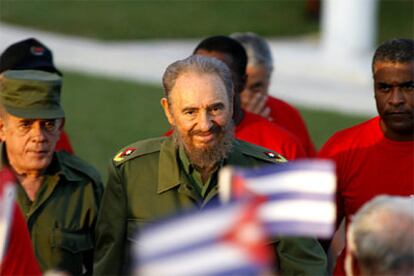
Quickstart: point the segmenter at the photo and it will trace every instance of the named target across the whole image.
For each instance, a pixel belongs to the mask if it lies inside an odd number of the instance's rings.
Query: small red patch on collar
[[[114,161],[122,161],[123,159],[124,158],[132,154],[137,148],[128,148],[126,149],[115,156]]]
[[[124,150],[120,155],[120,157],[124,157],[128,156],[133,153],[136,149],[137,148],[128,148]]]

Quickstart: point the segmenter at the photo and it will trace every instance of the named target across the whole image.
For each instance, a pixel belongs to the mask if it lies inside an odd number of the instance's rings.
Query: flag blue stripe
[[[261,264],[259,264],[255,265],[251,263],[252,264],[247,264],[241,265],[235,268],[223,270],[210,274],[202,274],[205,275],[218,276],[239,275],[262,275],[260,274],[267,275],[263,273],[269,272],[271,268],[270,267],[266,267]]]
[[[269,235],[277,236],[281,235],[292,236],[311,236],[322,237],[327,238],[332,236],[334,231],[333,223],[320,223],[300,221],[278,220],[280,221],[269,221],[265,222],[265,228]]]
[[[334,195],[330,194],[313,193],[299,192],[291,191],[293,192],[287,192],[273,193],[265,194],[266,198],[270,201],[289,200],[311,200],[317,202],[334,202],[335,198]]]
[[[139,261],[139,264],[146,264],[152,262],[179,256],[179,255],[194,251],[195,252],[204,248],[212,246],[220,240],[217,238],[207,237],[207,239],[192,243],[190,245],[178,247],[171,248],[170,250],[161,252],[155,252],[152,254],[147,254],[143,251],[142,253],[138,252],[137,257],[140,259],[135,261]],[[139,250],[138,246],[135,250]]]

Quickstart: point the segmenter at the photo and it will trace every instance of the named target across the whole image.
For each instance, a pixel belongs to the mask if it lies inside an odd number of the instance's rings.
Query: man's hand
[[[263,93],[244,93],[243,91],[242,95],[242,108],[248,111],[259,115],[271,121],[272,120],[270,116],[270,108],[266,106],[267,98],[268,100],[268,95]]]

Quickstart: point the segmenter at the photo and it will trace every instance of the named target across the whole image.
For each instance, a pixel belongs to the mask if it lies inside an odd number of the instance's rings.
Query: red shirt
[[[301,142],[307,156],[310,157],[314,157],[316,154],[315,148],[309,134],[305,123],[301,116],[299,111],[295,108],[289,104],[279,99],[275,98],[269,95],[266,105],[271,110],[270,115],[272,122],[273,122],[284,128],[297,137],[300,142]]]
[[[69,140],[68,136],[64,130],[63,132],[62,130],[61,135],[56,145],[56,146],[55,150],[58,151],[63,150],[73,155],[74,151]]]
[[[242,140],[273,150],[280,154],[290,161],[298,158],[307,157],[301,144],[295,136],[286,130],[279,126],[270,122],[261,116],[254,114],[250,112],[244,111],[244,116],[241,122],[236,126],[235,133],[236,138]]]
[[[338,182],[337,191],[337,200],[338,222],[345,216],[347,226],[352,215],[355,214],[362,205],[376,196],[382,194],[405,196],[414,195],[414,141],[400,142],[385,138],[380,127],[380,120],[378,116],[363,123],[336,133],[328,140],[319,153],[319,157],[332,159],[336,161]],[[344,249],[338,260],[335,270],[335,275],[344,275],[343,263],[345,251]]]
[[[19,207],[15,203],[11,225],[9,233],[8,246],[0,266],[0,275],[42,275],[40,268],[35,257],[25,219]]]

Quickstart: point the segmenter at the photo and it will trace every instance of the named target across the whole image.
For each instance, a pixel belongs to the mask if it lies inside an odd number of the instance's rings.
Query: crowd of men
[[[337,170],[337,226],[344,219],[348,230],[348,244],[337,261],[334,274],[403,275],[414,273],[414,172],[414,41],[410,39],[396,39],[384,42],[375,51],[372,66],[375,99],[379,116],[334,134],[317,154],[301,115],[294,106],[267,94],[274,63],[269,45],[264,39],[253,33],[236,33],[229,36],[212,36],[201,41],[190,55],[167,66],[162,79],[165,94],[160,103],[171,128],[164,136],[137,142],[122,148],[110,163],[108,180],[104,189],[98,171],[76,156],[64,131],[65,115],[60,99],[63,74],[55,67],[51,50],[35,39],[20,41],[7,48],[0,57],[0,166],[11,170],[17,181],[16,214],[11,237],[1,268],[2,274],[33,274],[54,270],[72,274],[120,275],[130,273],[131,248],[136,232],[156,220],[191,209],[202,209],[217,204],[218,191],[217,184],[219,170],[228,165],[253,168],[269,164],[275,165],[299,158],[327,158],[335,161]],[[327,275],[327,253],[316,238],[277,237],[270,242],[276,255],[275,272],[284,275]],[[364,207],[367,202],[382,194],[390,195],[376,199]],[[22,250],[15,243],[25,243]]]

